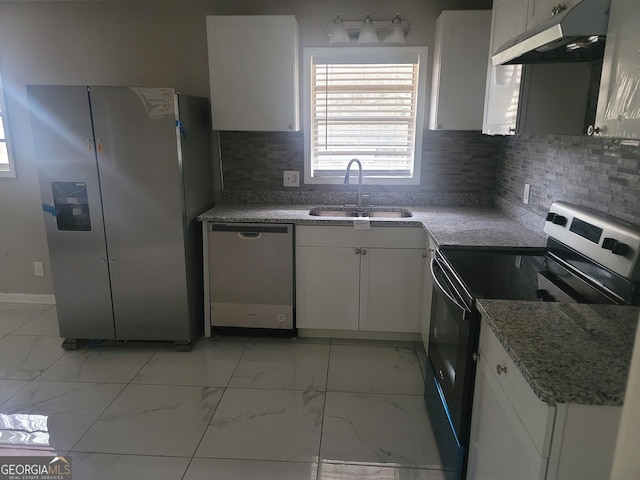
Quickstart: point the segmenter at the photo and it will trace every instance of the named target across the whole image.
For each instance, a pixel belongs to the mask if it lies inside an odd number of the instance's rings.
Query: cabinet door
[[[565,10],[571,8],[581,0],[534,0],[530,1],[529,10],[529,15],[527,23],[527,29],[530,29],[542,23],[552,17],[554,9],[559,6]]]
[[[545,478],[547,458],[540,455],[526,430],[513,410],[507,396],[500,386],[489,366],[481,357],[477,369],[474,396],[467,476],[467,480],[541,480]]]
[[[484,110],[483,133],[495,135],[515,134],[522,69],[522,65],[515,65],[493,66],[490,56],[507,41],[525,31],[527,19],[528,0],[494,0],[493,4],[490,49],[488,63]]]
[[[360,322],[360,330],[387,332],[400,332],[419,333],[421,328],[422,308],[422,299],[424,280],[425,249],[407,249],[363,248],[360,281],[360,297],[361,301]]]
[[[434,59],[429,128],[433,130],[480,130],[482,123],[483,102],[486,76],[486,64],[485,59],[489,50],[489,38],[491,22],[491,10],[475,10],[471,11],[444,11],[437,20],[436,37],[434,52]]]
[[[296,247],[296,324],[298,328],[358,330],[359,295],[360,249],[345,247]]]
[[[213,130],[258,131],[299,131],[298,56],[298,28],[295,16],[207,16],[207,30],[212,118]]]
[[[640,41],[640,31],[637,27],[640,23],[640,2],[612,0],[610,14],[597,110],[596,124],[605,136],[620,138],[640,138],[640,83],[638,71],[638,53]]]

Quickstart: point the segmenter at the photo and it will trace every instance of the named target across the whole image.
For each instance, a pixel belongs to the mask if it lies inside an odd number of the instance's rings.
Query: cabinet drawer
[[[539,399],[498,340],[486,321],[482,321],[479,348],[480,356],[489,366],[508,398],[513,409],[525,427],[539,452],[543,456],[549,456],[551,436],[555,412],[555,407],[549,405]]]
[[[373,227],[369,229],[357,230],[352,226],[296,226],[296,246],[339,247],[379,247],[402,248],[424,248],[426,244],[426,231],[421,227]]]

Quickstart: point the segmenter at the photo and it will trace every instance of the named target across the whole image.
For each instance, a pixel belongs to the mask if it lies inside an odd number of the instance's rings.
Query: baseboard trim
[[[0,293],[0,303],[17,303],[38,304],[55,305],[55,296],[47,294],[34,294],[12,293]]]

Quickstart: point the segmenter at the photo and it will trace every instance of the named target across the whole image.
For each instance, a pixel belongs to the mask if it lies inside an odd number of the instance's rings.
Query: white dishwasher
[[[293,224],[210,223],[208,229],[209,285],[210,293],[211,325],[215,333],[237,333],[242,329],[260,329],[256,333],[276,333],[282,335],[294,335],[293,306],[294,293],[293,270]]]

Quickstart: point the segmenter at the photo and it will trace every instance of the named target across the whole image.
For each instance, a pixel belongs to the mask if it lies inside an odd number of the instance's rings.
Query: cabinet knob
[[[427,258],[427,254],[425,253],[426,254],[422,254],[422,258],[425,259]]]
[[[566,5],[562,4],[558,4],[553,7],[551,12],[552,14],[552,16],[554,16],[558,14],[567,9]]]
[[[289,124],[288,127],[289,130],[293,130],[293,124]]]
[[[356,255],[360,255],[361,253],[361,249],[359,248],[355,248],[354,254],[355,253]]]
[[[367,251],[364,249],[362,249],[361,252],[362,255],[366,255]]]
[[[508,130],[509,133],[515,133],[516,130],[515,127],[509,127]]]
[[[500,375],[504,373],[506,374],[507,372],[507,367],[499,364],[497,364],[496,369],[497,374]]]
[[[587,129],[587,135],[592,136],[606,133],[606,128],[605,126],[601,127],[593,126],[594,125],[589,125]]]
[[[474,362],[476,362],[480,360],[480,354],[479,352],[477,353],[473,353],[472,358]]]

